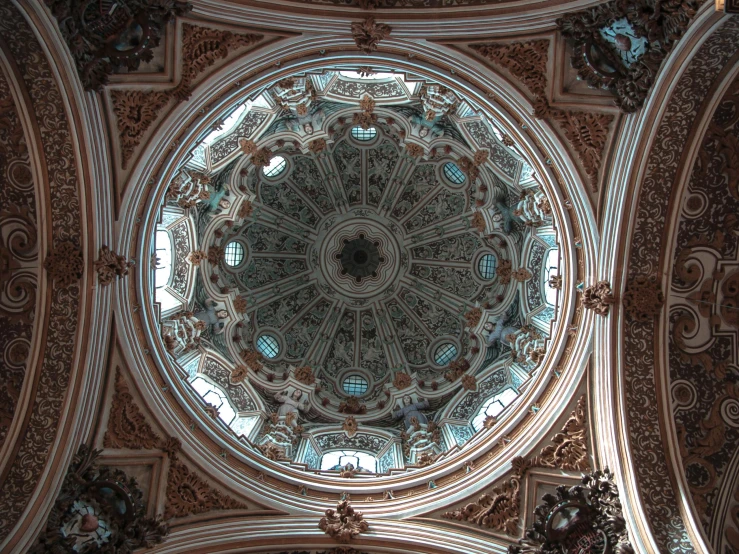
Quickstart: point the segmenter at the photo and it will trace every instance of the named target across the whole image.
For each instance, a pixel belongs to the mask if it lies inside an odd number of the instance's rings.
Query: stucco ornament
[[[147,548],[163,541],[168,532],[168,527],[160,519],[147,517],[142,493],[135,479],[128,477],[123,471],[97,465],[96,461],[101,451],[82,445],[71,463],[59,494],[53,507],[45,528],[29,552],[33,554],[73,554],[97,552],[113,552],[127,554],[138,548]]]
[[[627,315],[632,319],[642,322],[658,316],[665,299],[660,286],[655,276],[637,276],[628,282],[623,297],[622,302]]]
[[[125,256],[119,255],[112,251],[106,246],[102,246],[99,255],[99,259],[95,261],[94,265],[95,269],[98,274],[98,281],[103,286],[110,285],[116,277],[122,277],[128,274],[129,268],[132,264],[126,260]]]
[[[347,499],[337,504],[336,510],[332,509],[326,510],[325,515],[319,522],[319,528],[331,537],[341,543],[348,543],[360,534],[369,531],[369,524],[364,520],[361,512],[356,512]]]
[[[380,41],[388,37],[392,29],[389,25],[376,23],[374,18],[370,17],[361,22],[352,22],[351,27],[352,34],[358,48],[367,54],[370,54],[378,49]]]
[[[509,546],[509,554],[550,554],[572,552],[587,554],[605,553],[632,554],[633,549],[629,541],[617,488],[611,472],[607,468],[603,471],[598,471],[582,477],[582,484],[572,487],[558,486],[556,495],[547,494],[542,497],[543,503],[535,508],[535,521],[518,544]]]
[[[84,264],[81,252],[72,242],[65,242],[60,244],[49,254],[44,262],[44,266],[48,272],[50,277],[58,287],[66,287],[70,285],[81,278],[84,270]]]
[[[592,310],[599,315],[603,316],[607,316],[611,305],[615,303],[615,298],[611,289],[610,284],[606,281],[600,281],[595,284],[585,289],[583,293],[583,306],[588,309]]]

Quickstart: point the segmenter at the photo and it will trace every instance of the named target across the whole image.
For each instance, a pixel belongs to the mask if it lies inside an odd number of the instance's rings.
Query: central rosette
[[[375,241],[369,240],[364,234],[360,234],[358,238],[351,240],[343,238],[344,248],[335,256],[340,260],[342,267],[341,275],[351,275],[359,284],[365,278],[369,277],[374,278],[378,277],[378,270],[386,260],[380,251],[380,240]]]
[[[357,298],[370,298],[389,289],[393,290],[400,276],[401,267],[407,267],[408,261],[407,255],[401,245],[402,235],[397,225],[381,215],[369,210],[363,209],[343,214],[331,216],[321,228],[316,244],[318,255],[314,258],[322,283],[321,287],[329,296],[342,295],[355,302]]]

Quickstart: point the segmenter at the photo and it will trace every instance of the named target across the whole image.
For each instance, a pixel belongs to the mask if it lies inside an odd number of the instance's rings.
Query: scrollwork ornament
[[[351,24],[351,31],[358,48],[367,54],[370,54],[378,49],[380,41],[388,37],[392,29],[389,25],[378,23],[371,16],[360,22],[355,22]]]

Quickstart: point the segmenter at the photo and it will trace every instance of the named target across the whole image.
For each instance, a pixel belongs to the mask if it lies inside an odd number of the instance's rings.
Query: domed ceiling
[[[483,119],[467,101],[444,87],[402,74],[325,71],[283,80],[240,107],[193,152],[193,157],[170,185],[157,238],[157,300],[162,311],[162,337],[211,414],[221,418],[244,442],[272,459],[296,462],[310,468],[362,475],[429,464],[462,447],[480,428],[493,426],[498,413],[513,400],[543,359],[557,302],[558,250],[549,204],[530,167],[491,122]]]

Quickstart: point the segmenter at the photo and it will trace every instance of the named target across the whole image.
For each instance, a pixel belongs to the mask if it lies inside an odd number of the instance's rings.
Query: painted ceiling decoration
[[[735,1],[586,1],[246,0],[14,0],[0,4],[0,406],[0,552],[127,553],[145,548],[155,554],[241,552],[318,554],[659,553],[739,553],[738,285],[739,20]]]

